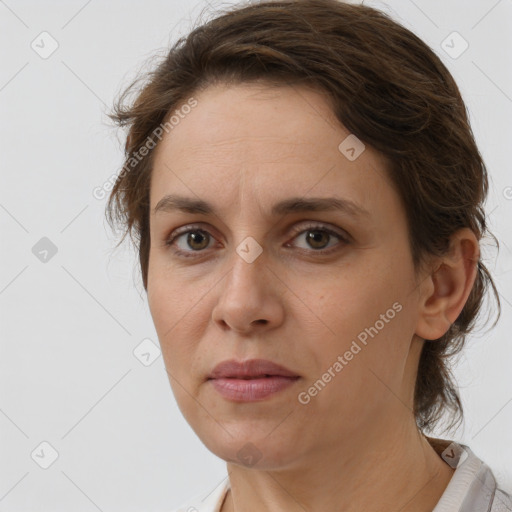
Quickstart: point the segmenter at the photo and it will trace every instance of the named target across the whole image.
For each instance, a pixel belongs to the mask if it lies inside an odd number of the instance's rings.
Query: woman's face
[[[383,158],[369,146],[365,147],[335,120],[323,95],[310,89],[244,84],[212,87],[195,96],[197,104],[165,135],[156,151],[151,185],[150,248],[147,291],[150,307],[173,392],[182,413],[204,444],[215,454],[228,461],[265,468],[291,467],[316,454],[354,447],[373,432],[381,432],[410,416],[420,342],[416,335],[419,299],[408,241],[404,209],[388,179]],[[211,379],[215,366],[226,360],[240,361],[265,359],[288,369],[293,378],[280,376],[268,369],[254,370],[252,377],[230,374]],[[322,202],[334,198],[354,207],[325,207]],[[186,207],[185,200],[206,202],[211,209]],[[184,197],[182,202],[162,199],[169,195]]]

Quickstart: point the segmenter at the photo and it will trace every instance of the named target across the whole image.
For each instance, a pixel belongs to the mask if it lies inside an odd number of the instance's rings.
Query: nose
[[[234,251],[232,268],[218,286],[220,290],[217,302],[212,312],[212,319],[220,328],[226,331],[232,330],[238,333],[248,335],[252,333],[275,328],[283,322],[284,314],[284,309],[282,301],[283,293],[283,285],[273,272],[263,252],[258,258],[250,263],[246,261]]]

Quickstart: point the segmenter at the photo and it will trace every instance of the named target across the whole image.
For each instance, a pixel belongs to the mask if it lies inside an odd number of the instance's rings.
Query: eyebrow
[[[295,197],[291,197],[274,204],[271,210],[271,215],[276,216],[299,212],[312,212],[337,211],[353,217],[369,217],[370,213],[361,206],[351,200],[334,197],[315,197],[311,198]],[[161,212],[166,212],[181,211],[186,213],[207,215],[216,213],[214,207],[204,200],[171,194],[163,197],[157,204],[154,209],[154,214]]]

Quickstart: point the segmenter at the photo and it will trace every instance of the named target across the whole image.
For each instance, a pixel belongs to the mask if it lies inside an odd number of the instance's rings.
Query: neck
[[[384,512],[431,512],[441,497],[453,474],[454,470],[440,458],[424,436],[418,431],[415,422],[402,417],[397,421],[391,422],[387,431],[383,431],[382,423],[374,422],[374,428],[352,436],[338,447],[333,447],[332,443],[318,446],[291,467],[263,470],[251,469],[232,463],[227,464],[231,488],[222,507],[222,512],[287,511],[321,510],[325,512],[358,512],[362,510]]]

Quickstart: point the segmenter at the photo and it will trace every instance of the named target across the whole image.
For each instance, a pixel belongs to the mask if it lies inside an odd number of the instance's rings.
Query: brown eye
[[[305,232],[307,233],[306,238],[307,243],[313,248],[317,249],[321,249],[325,248],[328,243],[331,236],[327,232],[320,230],[309,230]]]
[[[195,250],[199,250],[203,249],[207,247],[209,243],[209,236],[206,232],[202,231],[191,231],[185,234],[189,235],[186,238],[186,242],[189,247]]]
[[[287,243],[286,246],[293,246],[303,252],[316,253],[319,255],[326,255],[341,249],[345,245],[349,244],[349,235],[345,235],[321,224],[315,223],[301,227],[303,229],[295,228],[294,244]],[[183,257],[200,257],[209,253],[206,249],[211,248],[215,241],[215,239],[209,232],[194,226],[190,225],[175,231],[165,240],[165,244],[173,251],[176,256]]]
[[[165,241],[165,245],[170,246],[177,255],[188,257],[196,255],[194,253],[202,254],[209,247],[212,237],[207,231],[197,228],[189,227],[189,229],[176,232]]]
[[[328,227],[321,224],[312,224],[310,225],[302,226],[302,229],[298,228],[294,231],[297,233],[294,238],[295,242],[292,244],[303,251],[316,252],[320,254],[326,254],[338,249],[343,245],[348,243],[348,238]]]

